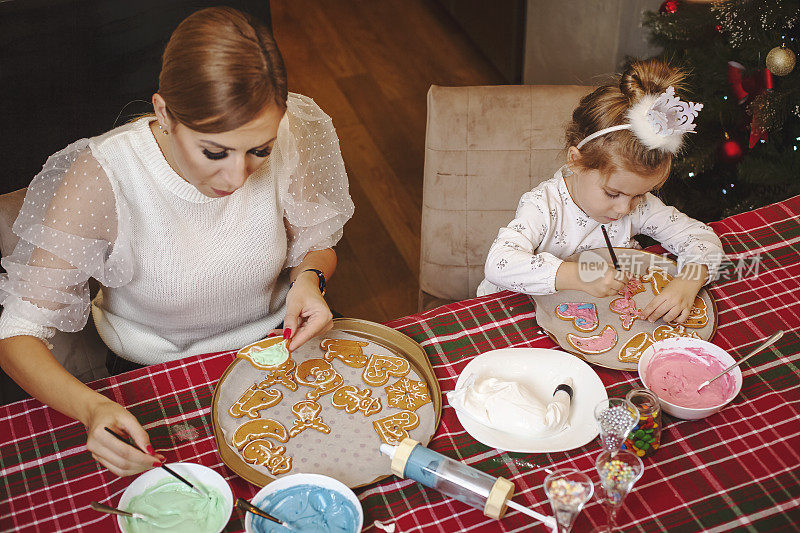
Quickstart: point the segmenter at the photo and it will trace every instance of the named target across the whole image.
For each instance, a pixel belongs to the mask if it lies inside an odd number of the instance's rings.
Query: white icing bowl
[[[181,463],[167,463],[168,467],[192,483],[196,481],[202,485],[216,489],[222,494],[227,514],[225,520],[221,523],[217,533],[221,533],[228,523],[233,510],[234,502],[232,490],[224,478],[213,469],[199,464],[179,462]],[[131,499],[145,492],[149,488],[165,478],[174,478],[171,474],[162,468],[154,468],[139,475],[124,491],[117,505],[117,509],[126,510]],[[125,517],[117,516],[117,522],[121,531],[128,533]]]
[[[734,390],[728,399],[717,405],[706,408],[692,408],[679,406],[669,402],[660,397],[657,390],[650,386],[647,379],[648,366],[656,353],[664,349],[685,348],[701,348],[708,354],[721,362],[725,369],[735,362],[734,358],[725,350],[707,341],[689,337],[676,337],[655,342],[642,353],[638,363],[638,372],[643,385],[658,396],[662,409],[667,413],[678,418],[689,420],[695,420],[704,418],[718,412],[738,395],[742,386],[742,373],[738,366],[728,373],[734,380]]]
[[[294,486],[303,485],[311,485],[324,488],[338,492],[354,505],[358,514],[357,532],[362,531],[364,518],[361,504],[354,492],[343,483],[331,477],[319,474],[303,473],[299,473],[281,477],[263,487],[250,501],[252,504],[256,505],[266,497],[271,494]],[[245,531],[248,533],[257,533],[253,527],[253,514],[247,511],[245,519]]]

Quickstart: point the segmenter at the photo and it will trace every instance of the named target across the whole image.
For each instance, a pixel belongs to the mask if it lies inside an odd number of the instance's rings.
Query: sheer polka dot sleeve
[[[111,178],[106,172],[102,163],[93,155],[89,140],[84,139],[51,156],[28,188],[24,203],[12,229],[20,239],[12,254],[1,261],[7,273],[0,277],[0,302],[4,307],[0,327],[0,338],[23,334],[32,334],[41,338],[50,337],[56,329],[69,332],[81,330],[85,326],[89,310],[88,278],[94,277],[104,286],[117,287],[129,282],[132,276],[132,258],[125,234],[128,222],[127,209],[122,200],[117,201]]]
[[[286,113],[280,125],[274,153],[270,161],[273,173],[277,176],[288,239],[286,267],[294,267],[300,263],[307,252],[329,248],[336,244],[342,235],[344,225],[354,212],[354,206],[349,194],[348,180],[341,154],[338,139],[330,117],[323,112],[312,99],[301,95],[290,94]]]

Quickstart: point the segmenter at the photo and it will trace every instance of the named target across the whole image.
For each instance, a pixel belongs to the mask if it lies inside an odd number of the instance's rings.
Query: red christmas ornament
[[[718,24],[715,27],[715,31],[717,31],[719,33],[723,32],[722,31],[722,25]]]
[[[721,161],[730,165],[736,164],[743,156],[743,150],[737,141],[729,138],[727,134],[725,136],[726,140],[721,144],[719,156]]]
[[[677,12],[680,2],[679,0],[666,0],[660,5],[659,12],[662,14],[673,14]]]
[[[743,76],[746,67],[734,61],[728,61],[728,81],[733,94],[739,104],[744,104],[748,99],[756,96],[766,91],[773,90],[774,86],[772,74],[768,69],[763,69],[748,76]],[[762,140],[766,142],[768,138],[768,134],[762,126],[761,122],[756,113],[751,119],[751,130],[749,142],[749,148],[753,148],[758,142]]]

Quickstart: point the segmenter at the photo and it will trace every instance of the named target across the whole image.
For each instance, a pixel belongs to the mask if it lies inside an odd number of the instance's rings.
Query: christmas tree
[[[664,48],[661,56],[689,70],[688,87],[690,100],[704,103],[704,107],[697,120],[697,133],[689,136],[685,149],[675,161],[671,177],[661,192],[662,198],[691,216],[708,222],[800,194],[800,67],[795,68],[795,53],[800,47],[800,0],[727,0],[708,2],[669,0],[663,3],[659,11],[646,13],[643,23],[650,31],[653,42]]]

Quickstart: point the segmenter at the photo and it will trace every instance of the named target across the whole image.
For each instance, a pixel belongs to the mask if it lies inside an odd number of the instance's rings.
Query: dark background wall
[[[0,3],[0,144],[3,156],[0,166],[0,194],[27,186],[48,156],[80,138],[99,134],[125,122],[135,115],[151,111],[150,98],[156,90],[161,54],[170,34],[183,18],[201,8],[216,5],[229,5],[251,13],[271,25],[269,0],[5,0]]]

